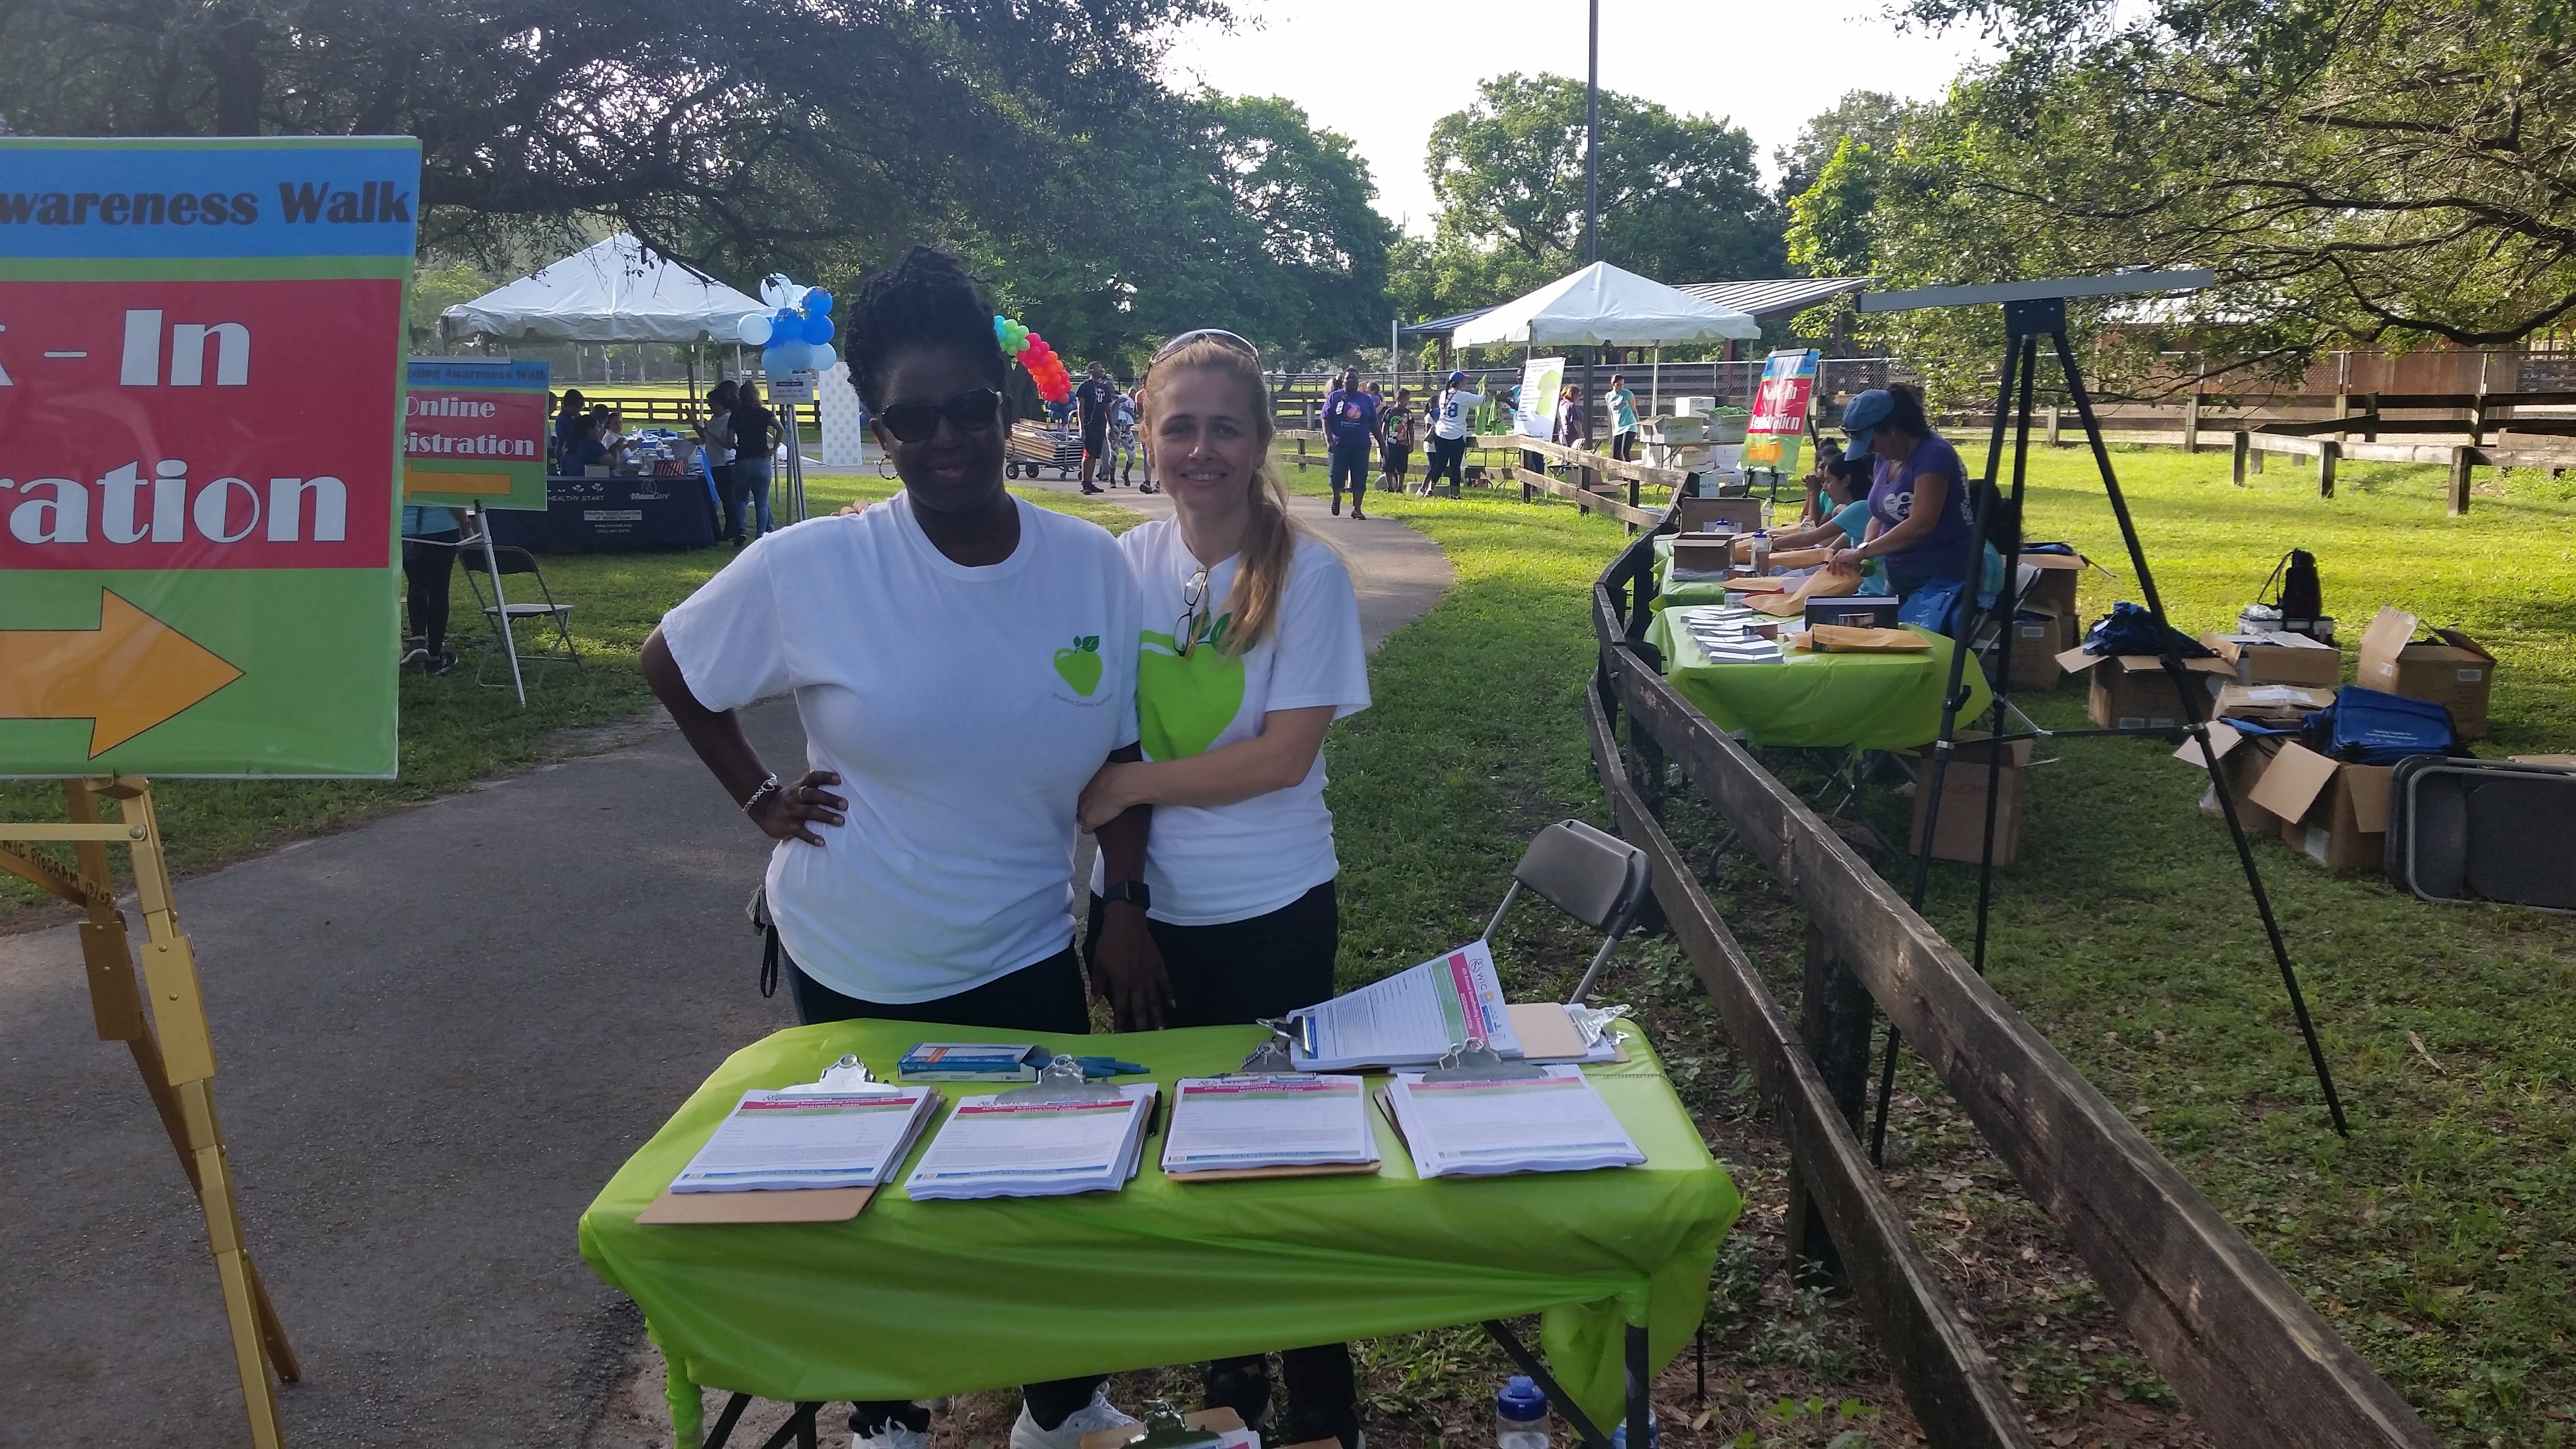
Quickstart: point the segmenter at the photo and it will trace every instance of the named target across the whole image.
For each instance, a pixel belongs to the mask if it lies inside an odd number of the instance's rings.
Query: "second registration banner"
[[[405,410],[403,500],[406,504],[475,505],[498,510],[542,511],[546,506],[549,366],[542,361],[454,358],[414,358],[408,365]]]

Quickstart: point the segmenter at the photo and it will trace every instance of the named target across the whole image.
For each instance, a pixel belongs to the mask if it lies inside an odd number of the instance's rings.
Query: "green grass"
[[[2195,809],[2204,778],[2149,741],[2047,743],[2041,750],[2019,867],[1998,874],[1990,966],[1994,981],[2288,1276],[2451,1443],[2563,1445],[2576,1439],[2576,1106],[2576,922],[2520,909],[2420,904],[2373,877],[2336,877],[2269,840],[2256,849],[2356,1131],[2348,1142],[2332,1134],[2223,827]],[[1387,641],[1373,674],[1378,706],[1335,727],[1330,759],[1344,868],[1345,979],[1357,981],[1419,958],[1422,944],[1475,929],[1527,833],[1556,813],[1598,814],[1575,706],[1593,657],[1583,593],[1620,532],[1559,505],[1371,499],[1450,549],[1460,585],[1431,615]],[[2484,483],[2467,518],[2445,518],[2439,469],[2348,465],[2333,501],[2314,497],[2314,473],[2279,463],[2245,489],[2229,486],[2227,458],[2136,449],[2115,457],[2166,607],[2188,632],[2227,626],[2289,547],[2311,549],[2350,650],[2382,601],[2469,631],[2498,656],[2488,754],[2576,749],[2576,499],[2543,477]],[[2123,577],[2085,576],[2087,614],[2138,596],[2088,456],[2071,450],[2034,456],[2029,535],[2070,539]],[[1972,934],[1974,869],[1937,868],[1926,912],[1955,942]],[[2081,690],[2071,687],[2028,701],[2045,724],[2083,726]],[[1873,814],[1898,835],[1907,801],[1880,795]],[[1786,987],[1797,967],[1782,951],[1765,968]],[[1913,1065],[1908,1086],[1929,1095],[1939,1085]],[[1320,492],[1320,471],[1291,482]]]
[[[636,667],[642,643],[663,614],[733,557],[733,549],[721,547],[680,552],[547,556],[540,562],[555,597],[573,603],[572,632],[586,663],[581,670],[558,667],[530,689],[524,711],[507,687],[506,663],[498,661],[486,676],[504,687],[477,688],[473,652],[489,635],[461,573],[454,579],[448,642],[464,663],[443,678],[406,670],[401,679],[399,774],[392,780],[168,780],[154,783],[155,802],[174,863],[182,872],[206,868],[296,839],[334,830],[586,747],[586,740],[566,733],[638,718],[653,704]],[[43,781],[0,781],[0,820],[60,819],[64,808],[60,787]],[[810,477],[809,508],[820,513],[859,497],[888,497],[896,485],[870,475]],[[1123,529],[1136,515],[1074,496],[1027,488],[1022,494],[1044,505]],[[14,877],[0,876],[0,922],[50,898]]]

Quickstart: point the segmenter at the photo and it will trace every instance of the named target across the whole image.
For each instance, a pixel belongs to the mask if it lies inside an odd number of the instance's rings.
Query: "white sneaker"
[[[915,1430],[899,1423],[880,1425],[881,1432],[873,1436],[857,1432],[851,1435],[851,1449],[929,1449],[930,1437],[926,1432]]]
[[[1112,1406],[1101,1391],[1096,1390],[1091,1402],[1074,1411],[1054,1430],[1041,1429],[1024,1405],[1011,1433],[1010,1449],[1077,1449],[1084,1436],[1104,1430],[1139,1427],[1140,1421]]]

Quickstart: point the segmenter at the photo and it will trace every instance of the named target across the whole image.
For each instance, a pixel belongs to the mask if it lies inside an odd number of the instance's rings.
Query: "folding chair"
[[[1647,857],[1639,848],[1577,820],[1563,820],[1542,828],[1514,870],[1513,880],[1483,937],[1490,943],[1525,887],[1604,935],[1602,943],[1567,1003],[1581,1004],[1646,899],[1650,881]]]
[[[509,681],[487,681],[485,675],[491,662],[505,651],[515,652],[520,665],[536,665],[539,675],[554,662],[570,661],[577,669],[583,664],[567,627],[572,605],[555,601],[533,554],[522,546],[493,546],[488,559],[479,539],[471,539],[458,551],[479,608],[492,624],[492,633],[478,661],[475,683],[487,687],[509,687]],[[556,636],[536,652],[516,650],[515,629],[506,627],[528,619],[550,620]],[[535,582],[542,602],[494,602],[506,593],[493,574],[505,577],[528,577]],[[495,586],[486,594],[487,581]]]

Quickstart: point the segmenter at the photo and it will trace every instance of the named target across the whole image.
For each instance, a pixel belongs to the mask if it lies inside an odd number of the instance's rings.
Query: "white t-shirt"
[[[1433,429],[1437,437],[1454,440],[1472,435],[1474,414],[1481,401],[1480,394],[1462,389],[1452,389],[1443,393],[1435,406]]]
[[[858,1000],[906,1004],[954,995],[1061,952],[1073,938],[1071,882],[1078,794],[1112,750],[1138,739],[1133,690],[1139,619],[1134,585],[1110,535],[1095,525],[1019,502],[1020,540],[1011,557],[992,567],[962,567],[936,550],[901,495],[858,516],[812,519],[764,536],[663,620],[663,634],[694,697],[719,711],[793,689],[809,744],[809,768],[840,772],[847,825],[812,827],[826,844],[780,841],[766,873],[770,906],[787,953],[817,982]]]
[[[1345,565],[1328,544],[1298,535],[1280,608],[1261,642],[1241,656],[1219,648],[1208,637],[1233,617],[1225,603],[1238,565],[1232,557],[1210,569],[1206,598],[1211,601],[1199,643],[1186,660],[1175,651],[1172,631],[1184,608],[1185,586],[1198,567],[1172,519],[1140,525],[1118,539],[1142,598],[1137,717],[1148,760],[1184,758],[1259,735],[1266,712],[1330,705],[1338,718],[1367,707],[1370,699],[1355,594]],[[1154,919],[1185,926],[1240,921],[1280,909],[1337,874],[1321,753],[1298,785],[1219,807],[1154,806],[1146,866]],[[1105,887],[1105,863],[1095,863],[1093,889]]]

